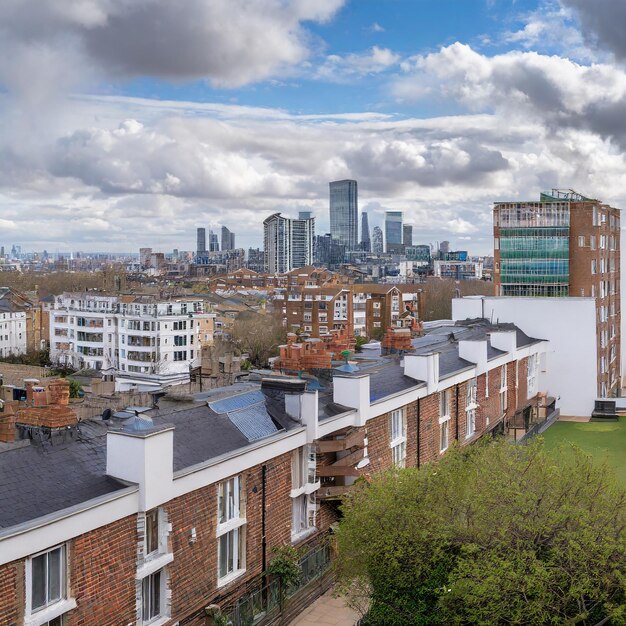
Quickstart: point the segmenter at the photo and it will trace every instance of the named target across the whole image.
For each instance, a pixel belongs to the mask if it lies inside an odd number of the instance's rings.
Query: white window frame
[[[445,452],[449,446],[449,435],[450,409],[451,404],[450,399],[450,389],[445,389],[440,392],[439,403],[439,418],[440,432],[439,445],[440,453]]]
[[[407,429],[406,420],[406,409],[403,407],[390,412],[390,429],[391,435],[390,446],[392,453],[392,461],[395,466],[400,467],[405,467],[406,463],[406,433]]]
[[[76,599],[69,597],[68,545],[64,543],[47,549],[28,557],[25,562],[25,603],[24,626],[42,626],[54,619],[60,617],[77,606]],[[61,549],[60,568],[61,566],[60,579],[61,597],[57,600],[47,603],[41,607],[33,608],[32,600],[33,573],[32,569],[33,559],[52,552]]]
[[[237,475],[219,483],[217,487],[217,525],[216,536],[218,540],[217,576],[218,580],[218,587],[224,586],[244,574],[246,570],[246,523],[244,482],[242,476]],[[222,557],[221,538],[226,535],[231,536],[231,541],[233,557],[233,563],[237,563],[238,567],[226,572],[224,575],[220,575]],[[220,516],[221,503],[226,498],[226,517],[222,522]]]
[[[467,382],[466,399],[466,405],[465,409],[466,415],[466,438],[472,437],[476,431],[476,409],[478,408],[477,397],[477,379],[473,378]]]
[[[539,361],[538,354],[533,354],[528,356],[527,377],[527,398],[532,398],[537,392],[537,380]]]
[[[169,547],[169,540],[170,525],[168,521],[166,512],[161,506],[140,514],[138,518],[138,533],[140,537],[140,553],[136,577],[137,583],[137,619],[139,624],[155,626],[167,623],[171,617],[171,605],[168,590],[169,573],[166,566],[173,561],[174,556]],[[144,618],[144,582],[157,573],[160,573],[159,588],[159,615]],[[156,518],[157,532],[157,547],[148,553],[148,520]]]
[[[507,365],[502,365],[500,369],[500,414],[503,416],[508,408],[508,400],[507,369]]]
[[[314,446],[308,444],[292,452],[292,488],[291,492],[292,506],[292,521],[291,536],[292,542],[299,540],[317,530],[316,525],[316,514],[317,510],[315,493],[321,485],[316,476],[316,454]]]

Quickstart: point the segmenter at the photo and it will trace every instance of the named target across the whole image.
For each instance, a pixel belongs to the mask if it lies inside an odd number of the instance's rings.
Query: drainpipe
[[[262,544],[262,569],[263,575],[262,586],[264,589],[266,582],[266,577],[265,573],[266,569],[267,548],[266,533],[266,503],[267,465],[263,464],[262,469]]]
[[[417,402],[417,468],[420,469],[420,400],[418,397]]]
[[[456,432],[456,440],[459,441],[459,386],[457,382],[455,389],[455,410],[456,424],[455,428]]]

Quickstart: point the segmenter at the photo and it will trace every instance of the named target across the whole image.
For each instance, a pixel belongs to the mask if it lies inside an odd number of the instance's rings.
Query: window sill
[[[166,553],[152,557],[145,561],[142,566],[137,569],[136,578],[138,580],[142,579],[161,569],[173,561],[174,557],[173,553]]]
[[[321,481],[318,481],[314,483],[309,483],[297,489],[292,489],[290,492],[290,496],[292,499],[298,497],[302,495],[309,495],[313,493],[319,489],[321,485]]]
[[[312,527],[307,529],[296,534],[291,534],[291,543],[293,544],[298,543],[303,540],[316,533],[318,529],[316,527]]]
[[[142,626],[163,626],[171,621],[171,617],[167,616],[159,616],[150,621],[142,621]]]
[[[439,418],[439,423],[440,425],[446,422],[450,421],[451,418],[450,415],[446,415]]]
[[[440,449],[439,454],[441,455],[445,453],[448,449],[448,446],[444,447],[446,448]]]
[[[218,588],[224,587],[237,579],[243,575],[246,571],[245,567],[244,569],[240,569],[230,573],[222,578],[218,578],[217,585]]]
[[[52,620],[77,607],[76,599],[70,598],[58,602],[24,618],[24,626],[40,626]]]

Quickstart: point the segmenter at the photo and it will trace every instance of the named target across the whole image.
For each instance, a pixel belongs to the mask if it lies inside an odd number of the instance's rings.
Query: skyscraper
[[[353,251],[358,249],[358,203],[357,180],[342,180],[329,183],[330,193],[330,229],[332,238],[347,246],[348,251]]]
[[[313,261],[313,250],[315,223],[315,218],[296,220],[282,217],[280,213],[276,213],[264,220],[264,250],[266,271],[270,273],[285,273],[293,269],[310,265]]]
[[[219,250],[219,242],[217,234],[210,230],[209,233],[209,251],[212,252],[218,252]]]
[[[377,255],[383,255],[383,234],[382,229],[378,226],[373,227],[372,240],[372,252]]]
[[[206,228],[197,228],[197,244],[196,248],[197,252],[197,256],[200,256],[206,253],[207,250],[206,245]]]
[[[360,247],[362,251],[369,252],[371,251],[370,233],[369,229],[368,218],[368,212],[362,212],[361,217],[361,238]]]
[[[603,397],[616,395],[620,388],[620,211],[594,199],[587,198],[571,190],[554,189],[541,195],[539,202],[497,202],[494,206],[494,279],[496,296],[555,297],[571,296],[594,298],[596,311],[598,348],[598,396]]]
[[[221,232],[221,247],[222,251],[227,251],[235,249],[235,234],[226,227],[222,225]]]
[[[402,236],[403,232],[402,227],[402,220],[403,214],[399,211],[385,211],[385,233],[386,253],[397,253],[402,252]]]
[[[404,224],[402,232],[402,242],[405,249],[413,245],[413,226],[409,224]]]

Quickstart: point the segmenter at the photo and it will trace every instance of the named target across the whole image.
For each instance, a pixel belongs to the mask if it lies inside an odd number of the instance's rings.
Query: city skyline
[[[361,205],[373,224],[381,222],[385,211],[402,210],[422,241],[457,240],[483,254],[492,248],[490,221],[492,201],[522,198],[526,190],[571,187],[620,207],[626,203],[620,177],[626,165],[621,114],[626,108],[623,43],[612,35],[611,24],[623,22],[623,3],[601,0],[597,12],[578,0],[469,0],[465,2],[362,2],[338,0],[268,3],[267,11],[243,11],[240,2],[192,0],[185,11],[175,11],[163,0],[140,2],[123,12],[119,1],[91,0],[82,13],[70,3],[53,10],[47,4],[28,0],[0,9],[0,113],[6,122],[0,132],[0,228],[6,239],[28,249],[128,250],[147,245],[161,249],[178,248],[198,224],[253,224],[277,210],[288,216],[308,209],[318,216],[318,232],[329,232],[326,182],[346,178],[359,180]],[[236,228],[241,247],[260,246],[262,234]],[[171,27],[155,48],[157,24],[166,21]]]

